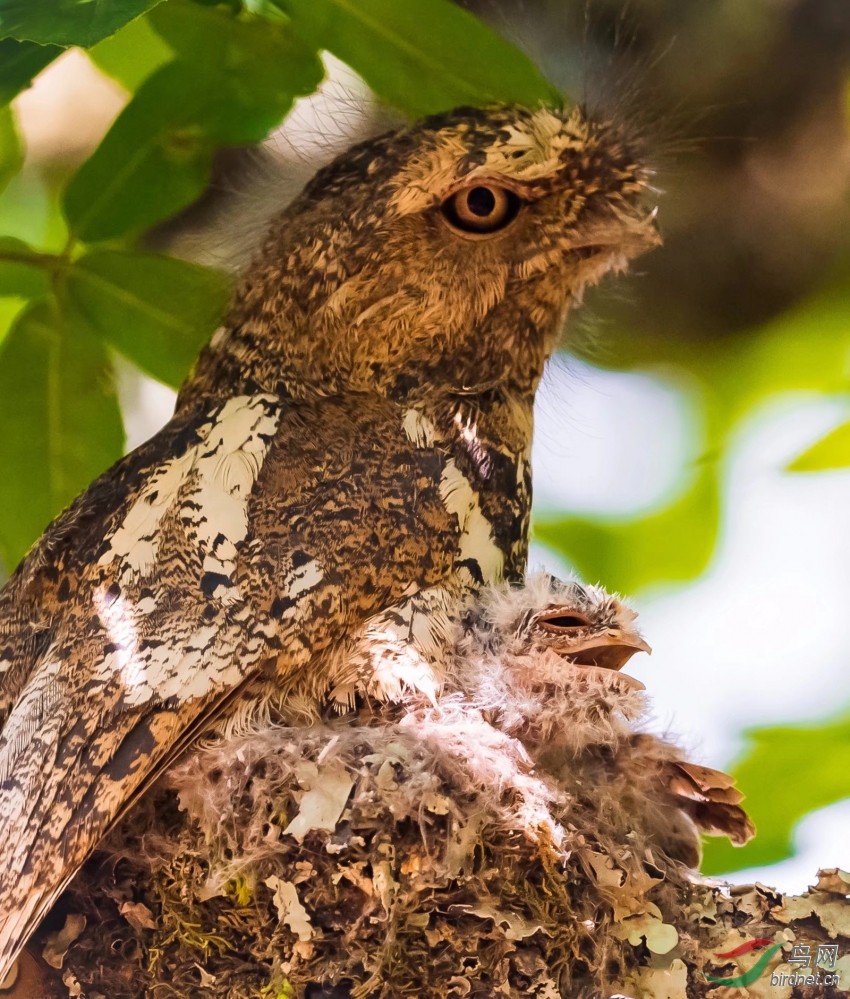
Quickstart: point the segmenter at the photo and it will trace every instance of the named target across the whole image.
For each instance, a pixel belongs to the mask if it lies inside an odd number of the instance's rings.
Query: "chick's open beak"
[[[570,651],[569,660],[578,665],[597,667],[617,671],[621,669],[633,655],[639,652],[652,653],[651,647],[638,635],[630,632],[609,631],[606,635],[590,636],[585,643]]]

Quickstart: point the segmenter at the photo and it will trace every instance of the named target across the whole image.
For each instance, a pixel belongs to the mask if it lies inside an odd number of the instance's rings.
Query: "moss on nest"
[[[556,996],[595,992],[623,977],[632,947],[605,931],[631,899],[637,912],[654,903],[662,914],[687,871],[648,851],[647,831],[622,829],[622,812],[600,813],[604,753],[557,784],[533,771],[520,744],[483,721],[478,712],[457,705],[451,712],[415,710],[393,723],[369,726],[342,720],[306,729],[271,727],[197,751],[124,822],[67,896],[65,906],[88,916],[88,928],[70,949],[66,963],[88,996],[127,997],[302,997],[313,983],[349,983],[352,996]]]

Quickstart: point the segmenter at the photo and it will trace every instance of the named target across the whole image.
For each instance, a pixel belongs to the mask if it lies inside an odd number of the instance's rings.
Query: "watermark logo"
[[[801,969],[807,969],[808,973],[803,972],[783,973],[771,972],[769,984],[780,986],[839,986],[839,974],[821,970],[835,967],[838,957],[838,944],[818,944],[813,955],[810,944],[795,944],[786,960],[788,964],[799,965]],[[715,984],[730,987],[747,987],[763,976],[775,954],[782,949],[782,944],[775,943],[769,939],[756,939],[745,943],[732,950],[714,954],[717,959],[730,960],[748,953],[764,949],[763,953],[749,970],[737,976],[722,978],[704,974],[705,978]]]

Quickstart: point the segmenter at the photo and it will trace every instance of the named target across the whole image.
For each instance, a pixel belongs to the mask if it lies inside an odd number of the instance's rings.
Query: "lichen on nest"
[[[600,625],[607,642],[546,630],[517,594],[501,589],[458,645],[450,683],[436,706],[415,698],[375,713],[366,710],[306,727],[265,722],[242,734],[211,741],[186,757],[109,838],[64,899],[64,911],[86,916],[86,928],[67,952],[64,975],[72,993],[118,999],[309,997],[337,984],[355,997],[436,996],[590,996],[622,983],[640,957],[682,946],[671,923],[695,857],[697,807],[741,836],[747,832],[732,784],[703,779],[717,773],[685,765],[674,746],[636,730],[645,707],[639,686],[615,670],[587,663],[588,649],[611,648],[623,636],[613,620]],[[537,611],[567,596],[552,580],[532,595]],[[602,613],[601,590],[592,605]],[[505,614],[512,599],[519,614]]]

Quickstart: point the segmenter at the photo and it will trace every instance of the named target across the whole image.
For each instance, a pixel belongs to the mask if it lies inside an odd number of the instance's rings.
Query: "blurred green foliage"
[[[0,559],[9,571],[54,515],[123,452],[125,434],[113,384],[116,353],[167,385],[177,386],[222,315],[230,288],[227,275],[146,250],[145,231],[194,203],[207,188],[215,156],[223,148],[259,142],[281,122],[298,96],[313,92],[323,76],[319,53],[329,50],[357,71],[381,98],[406,113],[420,115],[463,103],[560,101],[560,97],[534,62],[466,10],[446,0],[114,0],[102,4],[86,0],[0,0]],[[666,313],[612,324],[606,335],[606,355],[614,368],[664,373],[682,383],[696,412],[701,456],[661,507],[634,519],[551,514],[535,521],[536,536],[564,554],[583,575],[627,592],[695,579],[710,563],[723,519],[727,449],[745,419],[770,396],[800,390],[850,399],[850,298],[846,266],[820,269],[827,278],[816,288],[810,263],[804,291],[792,302],[786,281],[773,297],[791,302],[734,336],[698,337],[669,305]],[[706,864],[713,872],[780,859],[790,853],[792,825],[807,811],[847,796],[850,723],[844,718],[818,726],[754,730],[738,774],[761,834],[742,852],[710,844]],[[94,65],[125,88],[129,102],[86,162],[34,169],[27,164],[11,100],[69,46],[85,46]],[[708,16],[700,5],[677,4],[672,31],[682,36],[683,75],[668,87],[679,98],[682,80],[694,80],[698,89],[726,75],[737,108],[736,72],[768,75],[769,56],[736,66],[726,33],[738,18],[749,40],[761,35],[781,54],[784,41],[776,21],[766,33],[755,4],[744,19],[737,4],[712,7],[710,30],[723,42],[723,61],[704,59],[704,72],[694,68],[699,36],[688,36],[689,23]],[[850,467],[850,424],[842,424],[788,464],[793,473]],[[711,271],[720,251],[705,239],[684,250],[674,223],[670,264],[658,280],[669,289],[684,260],[683,286]],[[706,315],[763,314],[706,283],[693,313],[695,330]],[[765,281],[734,260],[721,288],[763,287]],[[751,194],[741,182],[750,166],[723,191],[734,219]],[[796,93],[778,95],[784,125],[808,113]],[[556,0],[531,0],[554,13],[556,26],[572,17]],[[722,212],[709,209],[725,241],[736,234]],[[679,216],[698,215],[707,187],[702,187]],[[537,45],[541,52],[558,41],[555,31]],[[643,4],[655,17],[670,4]],[[805,270],[806,258],[798,253],[793,266]],[[793,204],[788,218],[808,217]],[[651,326],[673,331],[659,337]]]
[[[832,430],[821,439],[813,444],[786,466],[788,470],[794,472],[808,472],[843,469],[850,467],[850,422],[845,422]]]
[[[130,22],[120,31],[106,38],[88,50],[88,56],[101,71],[118,82],[130,93],[135,93],[145,79],[172,59],[173,51],[152,26],[149,17],[140,17]]]
[[[156,5],[161,0],[109,0],[108,4],[87,0],[56,0],[34,3],[23,0],[0,0],[0,31],[2,37],[43,44],[90,46],[118,30],[125,24]]]
[[[0,108],[0,192],[6,187],[11,178],[15,176],[23,165],[24,153],[11,109],[7,106]]]
[[[585,578],[602,579],[606,585],[630,594],[660,583],[681,582],[696,578],[707,566],[712,556],[721,521],[725,469],[723,458],[742,423],[768,398],[785,393],[804,391],[845,398],[850,394],[850,296],[843,280],[746,337],[729,338],[709,345],[690,339],[654,341],[634,336],[630,329],[608,330],[607,354],[618,359],[617,367],[665,375],[688,385],[689,400],[696,410],[701,436],[698,447],[703,458],[692,468],[692,478],[682,495],[670,498],[666,507],[634,520],[544,516],[535,522],[535,537],[561,551]],[[794,471],[849,465],[846,430],[837,429],[791,464]]]
[[[740,784],[747,792],[746,806],[757,827],[758,835],[751,843],[740,849],[718,839],[708,842],[703,867],[708,874],[720,873],[745,867],[767,865],[788,858],[793,852],[793,829],[802,816],[847,797],[850,768],[850,716],[846,715],[819,724],[774,726],[747,731],[748,747],[735,772]]]

